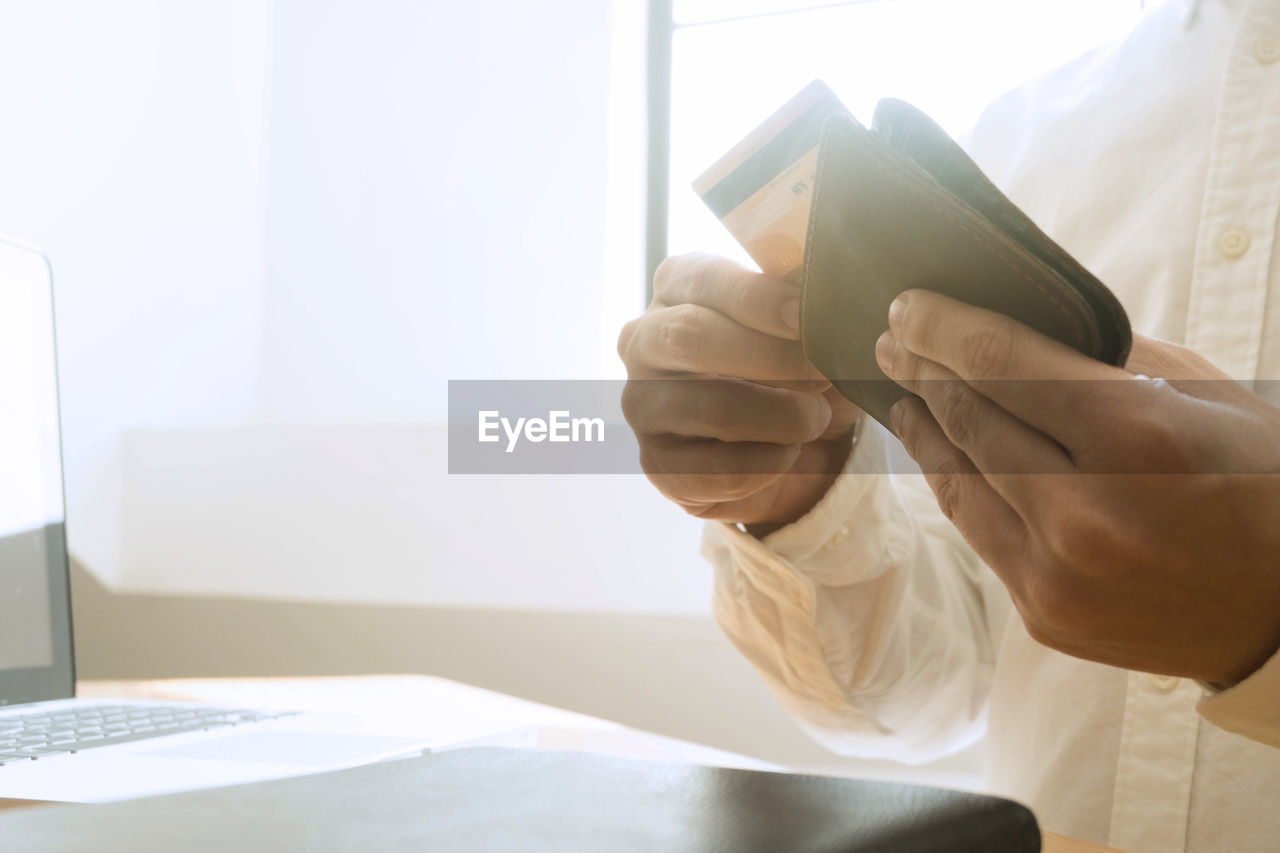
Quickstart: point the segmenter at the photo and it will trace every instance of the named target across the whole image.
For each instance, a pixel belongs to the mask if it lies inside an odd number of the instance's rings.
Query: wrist
[[[741,529],[758,539],[762,539],[808,515],[828,494],[848,465],[861,430],[862,417],[860,412],[859,417],[848,431],[839,436],[811,442],[802,449],[801,457],[791,471],[783,475],[781,494],[789,494],[790,500],[779,501],[779,507],[786,507],[785,511],[772,518],[740,523]]]

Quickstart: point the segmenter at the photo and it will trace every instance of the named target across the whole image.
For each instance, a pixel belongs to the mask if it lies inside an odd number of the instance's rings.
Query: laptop
[[[483,743],[524,745],[529,732],[490,722],[486,728],[401,736],[367,720],[341,715],[176,703],[76,699],[68,557],[66,542],[51,271],[45,256],[31,247],[0,237],[0,798],[95,802],[283,778],[416,755],[441,746]]]

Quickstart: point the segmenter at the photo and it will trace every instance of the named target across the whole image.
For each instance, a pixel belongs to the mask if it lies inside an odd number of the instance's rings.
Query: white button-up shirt
[[[760,541],[728,524],[709,524],[703,550],[716,567],[716,617],[728,635],[764,676],[788,711],[820,741],[841,752],[916,762],[954,750],[986,734],[989,790],[1029,803],[1045,829],[1139,852],[1280,850],[1280,654],[1242,683],[1215,696],[1189,680],[1133,672],[1068,657],[1035,643],[1025,631],[1003,587],[944,518],[920,475],[890,474],[889,437],[868,421],[842,478],[806,517]],[[1132,34],[996,101],[976,126],[969,146],[981,166],[1034,220],[1117,293],[1139,332],[1186,344],[1238,379],[1280,379],[1280,255],[1276,252],[1280,181],[1280,0],[1172,0],[1149,11]]]

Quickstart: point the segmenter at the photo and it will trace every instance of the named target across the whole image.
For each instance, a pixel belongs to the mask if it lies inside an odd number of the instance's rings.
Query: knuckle
[[[639,418],[644,409],[644,393],[638,381],[630,380],[625,383],[621,394],[620,403],[623,415],[627,422],[635,429]]]
[[[899,406],[898,437],[900,441],[912,456],[918,456],[924,428],[923,420],[915,410],[914,401],[908,398],[901,402],[894,405]]]
[[[724,260],[713,255],[701,253],[693,253],[688,255],[682,256],[685,266],[683,278],[685,282],[693,282],[698,290],[717,287],[724,275],[727,264]]]
[[[655,269],[653,279],[653,290],[656,297],[667,294],[671,290],[674,283],[680,279],[689,260],[688,256],[671,256],[663,259]]]
[[[1185,430],[1171,423],[1165,418],[1153,412],[1142,415],[1139,421],[1126,426],[1126,430],[1135,446],[1137,466],[1135,470],[1154,473],[1173,473],[1190,471],[1195,469],[1194,447]]]
[[[740,274],[730,275],[727,271],[723,277],[725,292],[725,302],[728,314],[733,317],[749,317],[753,312],[753,299],[754,291],[746,277]]]
[[[1066,647],[1080,634],[1093,630],[1088,617],[1093,610],[1088,597],[1087,589],[1078,576],[1068,570],[1056,566],[1037,573],[1035,580],[1025,588],[1020,608],[1028,632],[1038,643],[1061,650]]]
[[[629,367],[631,363],[630,355],[631,351],[631,344],[635,337],[637,327],[639,324],[639,318],[628,321],[623,326],[619,333],[617,344],[617,352],[620,359]]]
[[[720,257],[709,255],[703,255],[698,258],[694,272],[700,288],[711,292],[713,303],[731,315],[739,315],[744,311],[749,311],[755,294],[751,274],[735,263]]]
[[[968,354],[968,366],[974,379],[994,379],[1007,378],[1014,361],[1015,347],[1014,336],[1008,330],[998,327],[984,326],[969,331],[964,339],[965,350]]]
[[[700,393],[695,396],[696,416],[700,424],[714,437],[723,438],[739,423],[742,418],[740,413],[730,397],[730,390],[722,386],[706,389],[708,393]]]
[[[702,350],[703,338],[698,307],[690,304],[683,304],[670,308],[658,334],[658,343],[676,363],[684,365],[695,364]]]
[[[1086,508],[1061,508],[1054,512],[1051,522],[1046,532],[1047,543],[1051,552],[1058,557],[1072,562],[1082,558],[1086,559],[1104,545],[1108,532],[1102,519]]]
[[[961,502],[962,483],[959,479],[961,475],[953,473],[940,474],[934,489],[936,499],[940,510],[947,519],[954,521],[960,508]]]
[[[921,379],[920,370],[920,362],[895,338],[889,359],[891,375],[909,384],[917,383]]]
[[[1113,566],[1123,566],[1133,552],[1133,544],[1122,525],[1088,505],[1060,506],[1052,509],[1045,535],[1047,550],[1065,565],[1075,570],[1095,575]]]
[[[975,427],[973,420],[977,413],[977,402],[976,395],[963,381],[955,379],[939,380],[935,391],[936,399],[936,418],[953,443],[960,447],[968,446]]]

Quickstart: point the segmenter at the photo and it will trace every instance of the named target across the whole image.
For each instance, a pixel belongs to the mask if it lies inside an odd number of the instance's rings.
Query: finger
[[[1020,571],[1029,541],[1028,529],[1020,516],[977,470],[965,454],[951,443],[923,403],[913,398],[907,398],[895,404],[890,413],[892,427],[910,456],[917,462],[937,500],[940,509],[966,540],[1002,580],[1016,599],[1025,585]]]
[[[832,419],[832,407],[823,395],[776,388],[734,379],[672,379],[629,381],[623,392],[623,412],[634,431],[640,436],[653,435],[712,438],[727,442],[761,442],[781,444],[798,444],[815,440],[825,433]]]
[[[832,439],[852,433],[862,415],[862,410],[846,398],[835,387],[830,387],[823,392],[823,396],[828,402],[832,415],[826,431],[823,435],[822,439]]]
[[[760,443],[725,443],[712,440],[657,436],[641,443],[641,467],[658,488],[671,499],[683,504],[718,503],[741,500],[771,485],[795,464],[801,446]]]
[[[799,340],[799,289],[792,285],[748,270],[726,259],[697,254],[668,258],[655,270],[654,283],[655,305],[670,306],[686,303],[701,305],[717,311],[746,327],[773,336],[793,340]]]
[[[927,290],[908,290],[899,295],[890,306],[889,326],[901,343],[914,353],[948,367],[967,381],[1018,379],[1073,380],[1129,378],[1122,369],[1103,364],[1002,314],[973,306]]]
[[[921,397],[949,442],[963,452],[990,484],[1025,520],[1034,521],[1036,509],[1044,504],[1043,475],[1071,474],[1076,470],[1071,458],[1059,444],[1015,417],[979,393],[945,367],[923,359],[896,345],[892,332],[885,332],[877,342],[876,357],[882,368],[902,385]]]
[[[685,303],[680,305],[648,310],[630,330],[623,359],[636,378],[649,378],[663,371],[700,374],[712,374],[758,381],[798,381],[808,383],[808,387],[827,388],[827,380],[806,360],[800,344],[747,328],[715,310],[703,306]]]
[[[767,523],[767,530],[756,535],[764,536],[781,526],[777,522],[777,490],[775,482],[743,498],[730,501],[717,501],[694,503],[677,501],[685,511],[698,518],[710,520],[718,520],[747,525]]]
[[[787,513],[786,486],[800,479],[817,480],[813,477],[801,478],[794,475],[788,475],[741,499],[700,503],[680,503],[687,512],[701,519],[719,520],[747,525],[761,525],[752,532],[761,538],[804,515],[804,509],[795,509],[792,501],[791,515]],[[823,483],[817,483],[813,491],[817,491],[817,497],[811,496],[807,500],[810,506],[821,496]],[[824,480],[826,487],[830,487],[830,480]]]
[[[947,368],[1011,414],[1069,448],[1095,438],[1100,429],[1095,419],[1106,414],[1122,395],[1142,394],[1126,371],[1098,362],[1001,314],[977,308],[930,291],[912,290],[900,294],[890,307],[889,325],[898,342],[912,353]]]
[[[832,487],[849,454],[849,447],[845,446],[843,451],[832,442],[813,442],[801,447],[800,455],[790,470],[765,488],[741,500],[687,507],[686,510],[705,519],[720,519],[758,526],[752,532],[757,537],[763,537],[807,514]]]
[[[831,488],[843,467],[849,451],[848,443],[819,441],[803,445],[795,462],[783,476],[769,482],[767,486],[743,498],[734,500],[684,504],[684,508],[695,516],[761,526],[753,530],[754,535],[763,536],[804,516]]]

